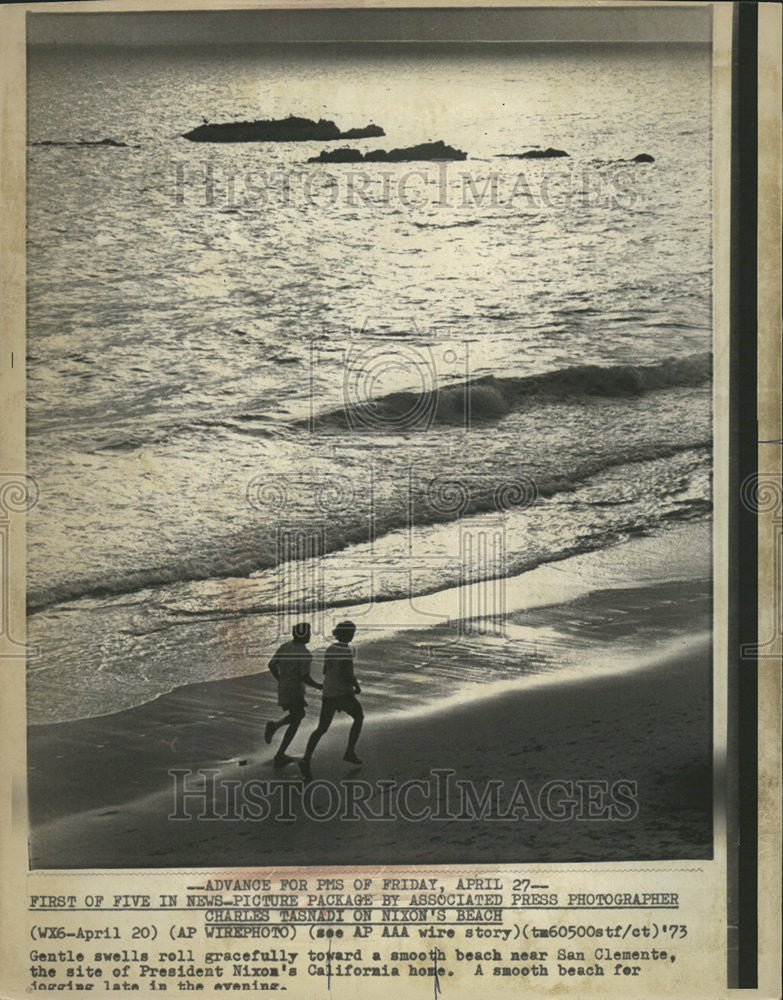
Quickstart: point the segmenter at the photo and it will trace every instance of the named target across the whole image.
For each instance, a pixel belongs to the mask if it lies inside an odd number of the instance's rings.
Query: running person
[[[278,705],[288,712],[282,719],[267,722],[265,729],[265,741],[268,745],[279,728],[288,727],[284,735],[279,749],[274,758],[274,763],[281,766],[292,763],[294,759],[286,754],[287,749],[293,739],[306,712],[306,702],[304,696],[304,684],[322,690],[322,685],[313,680],[310,674],[312,662],[312,655],[306,647],[311,637],[310,623],[299,623],[292,628],[292,640],[281,645],[275,653],[269,663],[269,670],[278,682]]]
[[[345,712],[352,717],[353,721],[349,734],[347,749],[342,760],[356,764],[362,763],[355,753],[355,747],[361,731],[364,714],[356,695],[362,691],[354,675],[354,652],[350,644],[354,636],[356,628],[353,622],[345,621],[338,624],[332,633],[336,640],[326,651],[324,659],[324,679],[322,704],[318,725],[309,738],[304,756],[299,765],[305,777],[309,776],[311,758],[320,739],[328,730],[336,712]]]

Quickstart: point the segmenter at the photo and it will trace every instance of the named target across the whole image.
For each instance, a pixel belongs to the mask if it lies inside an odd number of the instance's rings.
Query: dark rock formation
[[[339,139],[351,139],[375,137],[385,135],[384,130],[375,124],[341,133],[335,122],[321,119],[317,122],[304,118],[290,116],[285,119],[210,124],[206,123],[184,134],[184,138],[197,142],[285,142],[308,141],[329,141]]]
[[[567,157],[570,155],[565,151],[553,148],[545,149],[532,149],[522,153],[516,154],[495,154],[499,157],[522,159],[539,159],[548,158]]]
[[[318,156],[309,158],[307,162],[338,163],[355,163],[364,161],[363,155],[359,150],[350,148],[341,148],[343,149],[327,150],[321,151]]]
[[[322,151],[318,156],[309,158],[307,162],[321,162],[332,163],[345,162],[349,163],[364,162],[405,162],[428,161],[463,160],[467,159],[467,153],[463,151],[447,145],[441,140],[435,142],[419,144],[415,146],[395,149],[388,151],[380,149],[368,152],[363,156],[359,150],[349,148],[329,151]]]
[[[341,133],[339,139],[356,139],[382,137],[386,134],[381,127],[374,125],[369,125],[363,128],[358,128],[350,129]]]
[[[98,146],[120,148],[141,148],[137,146],[130,147],[127,143],[109,138],[98,140],[56,141],[54,140],[43,140],[35,142],[31,145],[40,146],[55,146],[66,147],[89,146]]]
[[[641,153],[634,157],[631,162],[642,163],[650,163],[655,162],[654,157],[649,154]]]

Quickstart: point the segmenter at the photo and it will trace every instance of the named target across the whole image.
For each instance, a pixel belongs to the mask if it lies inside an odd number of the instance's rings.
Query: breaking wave
[[[528,376],[487,376],[423,392],[399,391],[317,415],[314,422],[319,429],[383,430],[387,433],[395,428],[407,430],[426,429],[435,424],[459,424],[478,421],[487,422],[501,419],[511,411],[551,403],[567,403],[589,396],[610,398],[639,396],[652,391],[678,387],[698,387],[711,378],[711,354],[706,352],[680,357],[673,357],[652,365],[575,366]],[[369,372],[367,378],[368,384],[373,374]]]

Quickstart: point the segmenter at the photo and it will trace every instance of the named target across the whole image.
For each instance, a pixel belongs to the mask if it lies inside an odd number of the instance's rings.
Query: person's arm
[[[355,693],[361,693],[361,689],[354,672],[354,658],[353,653],[351,650],[343,659],[341,665],[342,676],[352,687]]]
[[[306,658],[302,663],[300,667],[300,671],[302,682],[306,685],[319,690],[323,690],[323,685],[315,681],[311,676],[312,662],[312,656],[308,653]]]
[[[278,650],[273,656],[270,660],[268,666],[269,671],[270,671],[275,679],[279,681],[279,661]]]

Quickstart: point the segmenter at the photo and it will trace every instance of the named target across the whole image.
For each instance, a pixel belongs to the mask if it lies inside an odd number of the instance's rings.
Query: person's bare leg
[[[355,707],[348,711],[353,720],[349,735],[347,749],[343,759],[351,763],[358,764],[362,762],[355,753],[355,747],[362,729],[364,714],[361,706],[357,701]]]
[[[322,702],[321,710],[317,727],[311,734],[308,740],[304,756],[300,762],[300,769],[305,776],[309,776],[311,758],[321,737],[328,731],[336,711]]]
[[[266,743],[269,744],[274,736],[277,730],[283,726],[291,724],[292,719],[292,715],[289,713],[281,719],[276,721],[268,721],[265,726],[264,737]]]
[[[274,759],[278,763],[290,763],[294,760],[286,754],[286,750],[295,736],[304,717],[304,711],[300,712],[291,712],[288,717],[290,721],[282,739],[280,747]]]

